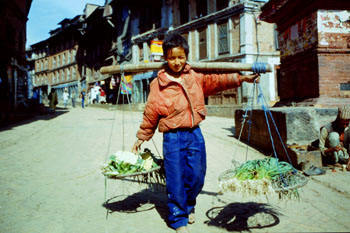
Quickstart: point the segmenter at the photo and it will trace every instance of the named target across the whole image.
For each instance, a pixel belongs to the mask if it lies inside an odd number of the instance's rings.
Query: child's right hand
[[[135,154],[137,154],[140,149],[141,145],[144,141],[145,140],[138,139],[134,144],[132,148],[132,152]]]
[[[242,75],[240,78],[241,82],[245,82],[244,81],[249,83],[253,83],[255,81],[257,83],[259,83],[259,78],[260,78],[259,74],[254,74],[250,75]]]

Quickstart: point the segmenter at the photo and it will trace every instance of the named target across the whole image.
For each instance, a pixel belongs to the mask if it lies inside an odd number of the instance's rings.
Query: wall
[[[233,55],[234,54],[238,54],[240,51],[240,21],[239,16],[233,16],[235,17],[231,17],[232,25],[231,33],[232,35],[231,47]]]
[[[263,53],[266,52],[274,52],[276,51],[276,47],[275,46],[277,42],[276,40],[275,42],[275,25],[273,24],[267,23],[262,21],[258,21],[258,30],[257,35],[259,43],[259,51]]]
[[[349,86],[350,82],[350,58],[349,54],[339,53],[322,53],[318,55],[319,71],[319,80],[320,96],[336,97],[349,98],[350,96],[350,90]],[[343,86],[347,86],[346,90],[341,90],[341,83]]]
[[[278,37],[281,54],[281,59],[285,58],[285,57],[294,55],[298,53],[303,52],[309,49],[317,46],[318,35],[317,34],[317,13],[315,12],[310,15],[303,18],[295,23],[296,24],[291,25],[283,31],[279,32],[279,36]]]
[[[308,98],[327,97],[350,97],[350,78],[349,74],[350,70],[350,58],[349,54],[350,50],[350,22],[348,20],[350,16],[350,11],[328,10],[318,10],[303,18],[287,28],[279,34],[279,41],[281,52],[281,72],[282,76],[278,83],[280,87],[279,92],[281,99],[294,99],[296,100]]]
[[[342,11],[330,10],[319,10],[317,13],[317,25],[319,46],[322,47],[339,48],[346,49],[350,48],[350,11],[345,11],[347,10]]]
[[[301,52],[293,56],[289,56],[284,58],[281,63],[280,68],[281,72],[281,76],[278,82],[278,92],[281,100],[292,99],[296,101],[300,99],[307,98],[314,98],[318,97],[319,93],[318,74],[318,61],[317,54],[313,50],[309,50],[304,52]]]
[[[350,58],[349,54],[350,50],[350,24],[349,20],[350,16],[350,11],[319,10],[317,16],[317,22],[319,46],[320,50],[318,58],[319,68],[319,76],[320,96],[339,97],[350,97]]]

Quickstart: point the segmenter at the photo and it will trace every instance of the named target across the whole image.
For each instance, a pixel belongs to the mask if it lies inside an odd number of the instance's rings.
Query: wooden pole
[[[244,63],[224,62],[188,62],[194,70],[199,71],[217,72],[222,71],[230,72],[245,71],[252,71],[253,64]],[[161,69],[164,68],[164,63],[160,62],[152,62],[148,63],[130,64],[121,65],[117,65],[105,66],[100,69],[101,74],[113,74],[120,73],[123,71],[129,73],[135,73]],[[266,64],[266,72],[270,72],[273,70],[269,64]]]

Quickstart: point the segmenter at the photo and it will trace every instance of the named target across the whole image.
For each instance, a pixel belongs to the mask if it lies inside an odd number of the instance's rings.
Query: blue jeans
[[[82,99],[81,106],[82,104],[82,108],[84,108],[84,99]]]
[[[191,129],[179,129],[164,133],[163,136],[163,142],[164,164],[166,176],[166,185],[168,198],[167,203],[169,211],[168,220],[171,227],[175,229],[188,224],[188,215],[194,211],[194,207],[196,203],[196,198],[203,188],[206,169],[206,155],[204,138],[199,127]]]

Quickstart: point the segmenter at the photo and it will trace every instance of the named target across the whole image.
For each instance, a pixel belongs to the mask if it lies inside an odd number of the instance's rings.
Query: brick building
[[[294,0],[270,0],[267,4],[262,7],[262,13],[260,16],[261,20],[271,23],[276,23],[278,32],[278,38],[281,55],[280,77],[278,80],[278,92],[282,101],[290,102],[291,101],[301,104],[307,104],[335,105],[349,103],[350,89],[350,1],[334,0],[314,0],[310,1]]]

